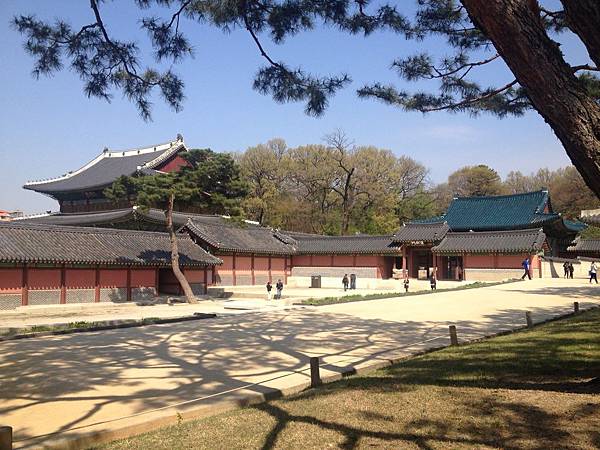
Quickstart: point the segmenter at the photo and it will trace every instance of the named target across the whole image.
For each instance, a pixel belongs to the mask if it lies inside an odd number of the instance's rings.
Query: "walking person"
[[[522,266],[524,270],[524,273],[521,279],[524,280],[526,276],[529,280],[531,280],[530,267],[530,265],[529,258],[525,258],[522,263]]]
[[[347,291],[349,283],[349,280],[347,275],[346,273],[343,277],[342,282],[344,291]]]
[[[589,282],[591,283],[593,279],[594,281],[595,279],[596,284],[598,284],[597,273],[598,268],[596,263],[594,260],[591,264],[589,272],[590,278]]]
[[[355,290],[356,288],[356,274],[352,273],[350,276],[350,288],[351,290]]]
[[[563,265],[564,273],[564,278],[569,278],[569,262],[565,261]]]
[[[569,278],[572,279],[573,279],[574,271],[574,267],[572,262],[569,263],[569,269],[568,267],[569,273]]]
[[[282,297],[282,292],[284,285],[280,278],[276,284],[276,299],[281,299]]]
[[[270,281],[268,281],[266,285],[267,295],[267,300],[272,300],[272,289],[273,287]]]
[[[404,286],[405,292],[408,292],[409,290],[409,281],[408,274],[406,274],[404,280],[403,284]]]
[[[431,278],[430,276],[430,284],[431,290],[436,290],[437,288],[437,282],[435,274],[432,274]]]

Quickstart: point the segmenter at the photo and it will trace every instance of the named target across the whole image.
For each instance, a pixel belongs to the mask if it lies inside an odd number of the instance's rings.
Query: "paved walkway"
[[[377,293],[386,293],[402,291],[400,284],[397,290],[383,289],[366,289],[348,290],[328,288],[319,289],[301,288],[285,288],[283,299],[267,301],[265,288],[261,286],[247,286],[223,287],[226,291],[233,292],[234,296],[230,299],[201,300],[198,304],[177,303],[171,306],[163,303],[150,304],[122,303],[118,304],[102,303],[25,307],[12,311],[0,311],[0,329],[23,328],[38,325],[51,325],[85,321],[89,322],[132,319],[139,320],[146,318],[166,318],[190,316],[196,313],[214,313],[220,315],[240,314],[250,312],[269,312],[288,309],[295,302],[308,298],[319,298],[331,296],[362,295]],[[428,280],[411,280],[411,292],[430,289]],[[452,281],[439,281],[439,289],[456,288],[466,284]]]
[[[322,356],[325,364],[321,375],[337,374],[348,365],[359,366],[416,352],[425,348],[447,345],[447,326],[456,323],[460,339],[472,338],[524,325],[524,310],[531,310],[535,321],[571,311],[573,301],[579,301],[582,308],[600,303],[600,288],[577,280],[554,279],[529,281],[485,288],[428,295],[245,315],[188,323],[157,325],[139,328],[11,341],[0,343],[0,422],[14,427],[18,447],[48,442],[54,432],[73,437],[93,431],[112,429],[153,419],[194,406],[211,406],[223,401],[241,399],[248,395],[305,384],[308,380],[307,361],[308,356]],[[171,408],[175,404],[198,400]]]

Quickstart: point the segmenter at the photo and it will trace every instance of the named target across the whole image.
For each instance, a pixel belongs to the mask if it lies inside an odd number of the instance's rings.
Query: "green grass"
[[[393,366],[360,376],[354,376],[287,398],[200,420],[185,422],[100,447],[105,450],[180,449],[405,449],[580,449],[600,448],[600,383],[590,380],[600,376],[600,308],[570,318],[544,324],[529,330],[458,347],[451,347],[407,360]]]
[[[0,332],[0,336],[10,336],[46,332],[54,332],[70,330],[82,330],[99,327],[107,326],[107,323],[102,321],[98,322],[77,321],[65,324],[53,325],[35,325],[23,328],[15,328],[5,329]],[[156,323],[161,318],[153,317],[145,318],[141,320],[135,320],[135,322],[141,325],[148,325]]]
[[[456,291],[470,289],[493,286],[502,284],[518,282],[523,280],[517,279],[498,282],[477,282],[453,288],[448,288],[432,290],[425,290],[410,292],[394,292],[360,295],[360,294],[337,297],[309,298],[301,301],[299,304],[305,305],[320,306],[343,303],[381,299],[420,295],[425,295],[451,291]]]

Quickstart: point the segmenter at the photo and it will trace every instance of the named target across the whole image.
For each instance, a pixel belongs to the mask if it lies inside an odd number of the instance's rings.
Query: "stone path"
[[[15,341],[0,342],[0,421],[14,428],[17,448],[49,442],[58,436],[78,437],[94,431],[116,429],[196,408],[205,408],[205,414],[214,413],[217,405],[222,408],[222,401],[236,401],[253,395],[305,385],[309,378],[307,368],[309,356],[321,356],[324,363],[322,376],[337,374],[350,365],[359,367],[448,343],[447,332],[449,324],[456,323],[460,339],[469,339],[524,325],[524,310],[531,310],[535,322],[572,310],[573,301],[579,301],[582,308],[598,304],[600,289],[579,280],[553,279],[514,283],[485,288],[410,297],[231,316],[212,320]]]

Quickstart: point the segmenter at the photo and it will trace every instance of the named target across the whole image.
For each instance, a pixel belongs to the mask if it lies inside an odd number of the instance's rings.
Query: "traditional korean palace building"
[[[587,225],[565,220],[553,211],[547,190],[514,195],[454,199],[444,215],[405,224],[393,235],[326,236],[277,230],[249,221],[237,221],[224,216],[205,215],[179,211],[172,217],[180,235],[181,266],[197,293],[204,293],[208,285],[256,285],[280,279],[289,285],[310,286],[312,277],[320,276],[323,287],[339,287],[344,274],[356,273],[360,287],[395,286],[404,275],[414,278],[425,278],[435,275],[439,279],[462,280],[496,280],[522,276],[522,260],[530,259],[532,277],[548,276],[543,269],[543,258],[570,256],[567,250],[575,244],[578,233]],[[178,286],[168,266],[169,245],[163,212],[155,209],[143,210],[135,207],[135,198],[116,206],[103,196],[102,190],[120,176],[140,172],[148,174],[177,170],[186,162],[178,155],[187,148],[179,135],[175,141],[150,147],[123,151],[106,151],[82,168],[56,179],[28,183],[23,187],[51,196],[59,201],[60,212],[28,217],[0,226],[0,242],[9,242],[0,249],[0,309],[23,305],[84,301],[127,300],[160,293],[178,293]]]

